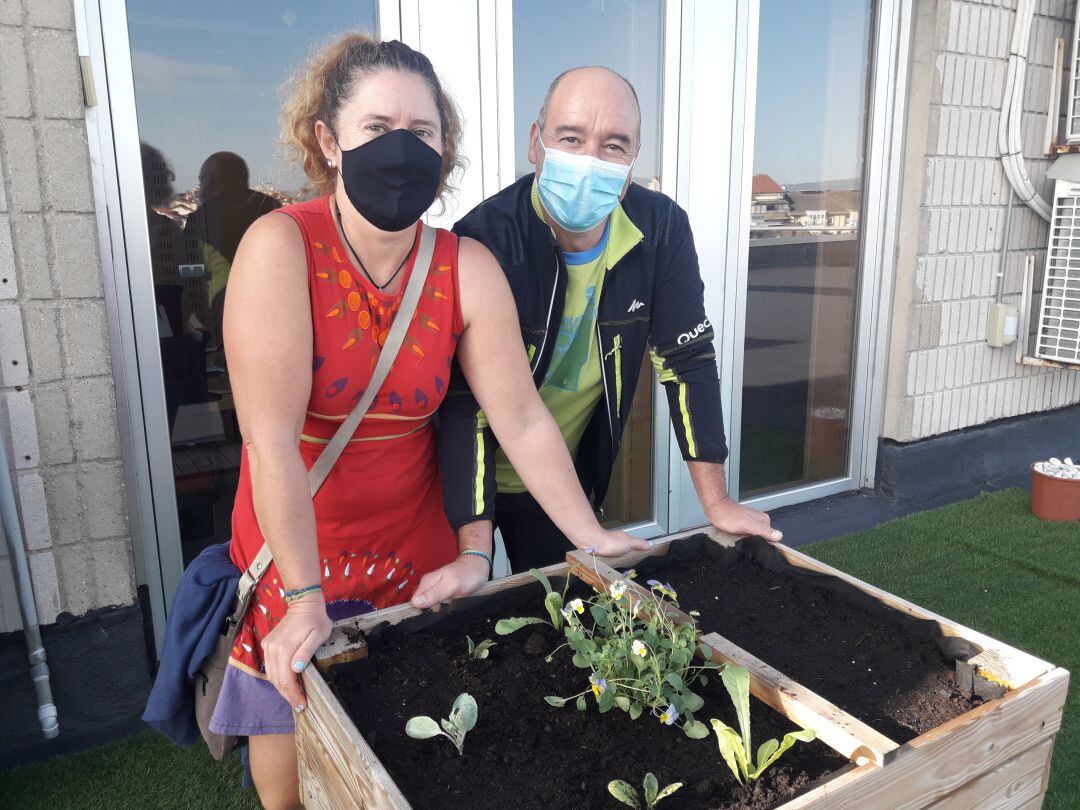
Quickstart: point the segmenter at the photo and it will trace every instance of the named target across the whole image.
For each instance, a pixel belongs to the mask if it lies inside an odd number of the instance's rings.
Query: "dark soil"
[[[605,789],[609,781],[620,777],[639,788],[647,771],[655,772],[662,786],[680,780],[685,786],[660,805],[665,810],[684,808],[766,808],[789,798],[823,776],[846,766],[846,760],[818,741],[796,744],[750,789],[742,789],[724,764],[714,736],[697,741],[645,714],[635,722],[619,709],[600,715],[590,695],[588,712],[578,712],[572,704],[556,709],[543,701],[546,695],[570,696],[587,687],[587,672],[574,667],[565,649],[549,665],[544,657],[559,645],[562,636],[547,626],[527,627],[506,638],[494,634],[495,620],[514,615],[542,615],[542,588],[530,585],[501,594],[420,630],[412,620],[372,634],[369,659],[335,668],[330,686],[414,808],[621,808]],[[404,735],[405,722],[415,714],[444,718],[459,693],[468,691],[480,706],[477,726],[466,738],[462,758],[447,739],[413,740]],[[754,699],[751,706],[754,746],[796,728],[787,720]],[[717,716],[736,728],[731,702],[717,677],[698,691],[707,703],[697,716],[702,721]],[[466,637],[497,640],[486,660],[470,660],[466,654]]]
[[[955,660],[947,657],[927,624],[880,605],[862,606],[818,582],[839,583],[834,577],[799,577],[764,566],[751,555],[710,545],[707,552],[652,558],[637,567],[639,583],[655,577],[675,587],[682,609],[700,611],[699,626],[703,634],[715,631],[898,743],[907,742],[982,703],[961,693],[955,675]]]

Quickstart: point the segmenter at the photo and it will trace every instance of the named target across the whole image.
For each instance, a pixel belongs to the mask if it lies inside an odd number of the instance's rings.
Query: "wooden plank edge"
[[[302,676],[303,686],[308,699],[308,708],[297,717],[298,745],[305,734],[309,736],[325,749],[329,741],[321,737],[315,725],[320,721],[332,726],[340,736],[344,755],[359,758],[364,771],[360,774],[338,774],[350,794],[346,776],[353,776],[367,785],[373,793],[374,802],[365,802],[363,797],[350,795],[356,806],[379,810],[411,810],[411,806],[377,756],[360,733],[317,670],[307,669]],[[324,760],[323,767],[334,767]],[[305,795],[302,783],[301,796]]]
[[[780,806],[777,810],[799,810],[824,807],[834,810],[909,810],[926,807],[1057,733],[1067,692],[1068,672],[1056,669],[996,700],[988,702],[900,746],[883,769],[868,765],[837,776]],[[1003,739],[1000,732],[1006,728],[1011,736]]]
[[[315,653],[316,664],[324,671],[334,665],[366,656],[366,643],[363,635],[382,623],[396,624],[419,615],[426,610],[437,610],[458,600],[450,600],[433,608],[417,609],[408,602],[334,622],[330,637]],[[525,572],[511,576],[489,581],[466,598],[489,595],[536,581],[530,572]],[[565,576],[568,566],[564,561],[539,570],[549,576]],[[361,647],[364,651],[355,655],[350,654]]]
[[[731,663],[746,668],[749,674],[752,694],[796,724],[813,730],[820,740],[857,764],[871,762],[878,766],[884,765],[888,757],[899,745],[846,712],[718,634],[712,633],[701,636],[700,641],[711,649],[713,662],[721,664]],[[599,590],[606,590],[613,581],[623,579],[620,573],[602,561],[579,552],[570,552],[567,556],[571,572]],[[697,625],[690,616],[671,606],[665,606],[665,613],[678,623]],[[633,605],[649,593],[631,580],[626,580]]]
[[[1052,753],[1053,741],[1052,736],[1020,753],[996,768],[976,777],[929,807],[944,810],[1004,810],[1027,802],[1043,795],[1043,772]]]

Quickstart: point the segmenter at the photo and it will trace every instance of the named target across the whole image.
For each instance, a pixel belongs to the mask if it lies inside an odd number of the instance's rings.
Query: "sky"
[[[127,0],[140,138],[163,151],[176,171],[178,192],[194,187],[202,160],[217,150],[235,151],[248,161],[253,185],[265,181],[285,191],[297,191],[304,181],[300,171],[282,162],[278,146],[281,85],[316,43],[343,29],[374,29],[376,0],[187,0],[183,3],[162,3],[158,0]],[[771,174],[782,185],[857,177],[860,173],[871,0],[761,0],[755,172]],[[643,112],[642,150],[633,174],[643,180],[657,173],[663,29],[663,0],[514,0],[514,119],[518,174],[531,170],[526,158],[528,131],[552,78],[564,69],[583,64],[605,64],[626,76],[636,86]]]
[[[866,88],[870,35],[870,0],[761,0],[756,111],[754,174],[767,173],[782,185],[854,178],[861,175]]]
[[[345,28],[372,29],[375,23],[375,0],[187,0],[182,3],[163,3],[158,0],[127,0],[129,33],[141,140],[162,150],[174,168],[178,192],[194,187],[203,159],[221,149],[238,153],[248,162],[253,185],[266,181],[288,192],[300,188],[304,175],[275,158],[280,130],[280,88],[316,43]]]

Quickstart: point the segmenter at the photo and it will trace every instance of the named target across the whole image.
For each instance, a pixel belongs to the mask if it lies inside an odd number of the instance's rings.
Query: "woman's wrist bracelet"
[[[291,604],[300,599],[311,594],[321,592],[322,588],[321,583],[308,586],[297,589],[286,590],[284,598],[287,605]]]
[[[459,552],[459,557],[466,556],[475,556],[480,557],[488,563],[489,574],[493,566],[493,560],[491,555],[487,552],[477,549],[466,549]]]

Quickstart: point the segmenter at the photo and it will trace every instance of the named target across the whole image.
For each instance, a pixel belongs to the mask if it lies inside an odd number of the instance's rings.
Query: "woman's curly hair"
[[[340,110],[351,96],[360,78],[384,70],[408,72],[421,76],[427,83],[439,112],[443,145],[439,195],[455,188],[449,180],[456,170],[464,168],[465,162],[461,154],[462,125],[459,111],[450,96],[445,93],[430,61],[425,55],[396,40],[383,42],[363,33],[348,33],[314,52],[290,80],[282,114],[283,142],[292,158],[302,165],[317,194],[329,194],[335,189],[337,172],[326,163],[315,133],[315,125],[320,119],[336,132]]]

